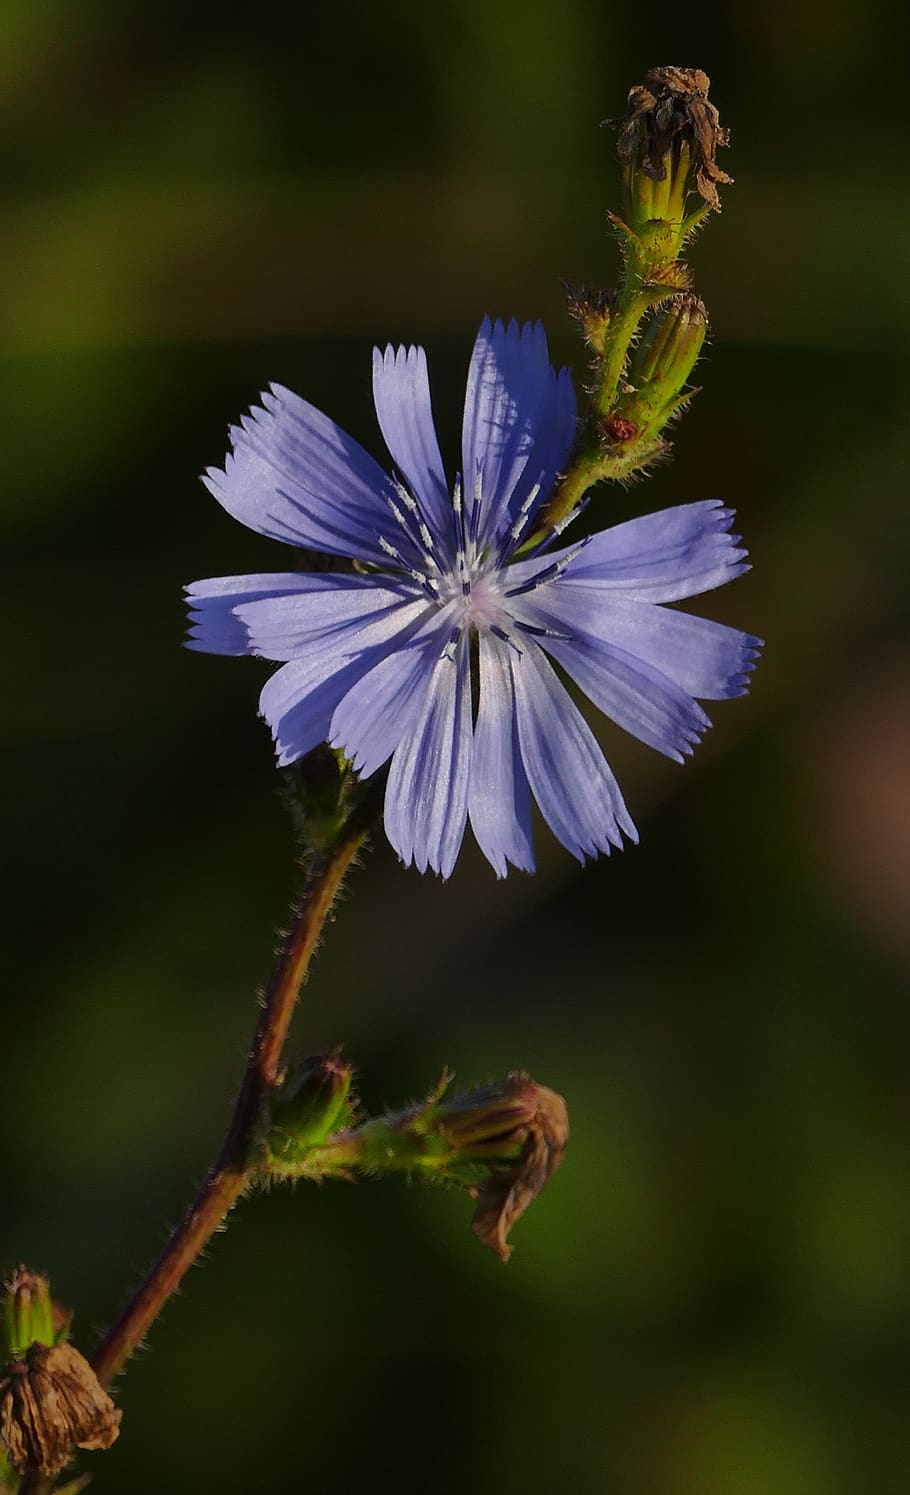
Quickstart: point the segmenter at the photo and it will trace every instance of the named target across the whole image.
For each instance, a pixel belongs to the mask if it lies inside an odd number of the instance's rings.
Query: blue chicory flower
[[[391,761],[383,811],[387,836],[403,861],[450,875],[469,819],[478,844],[500,877],[510,864],[532,871],[531,797],[562,844],[581,860],[638,838],[616,781],[589,727],[553,668],[553,659],[616,724],[680,763],[711,723],[695,698],[718,699],[744,694],[760,641],[734,629],[664,606],[724,584],[748,568],[730,528],[733,512],[714,501],[687,504],[619,524],[565,549],[551,549],[554,536],[516,560],[569,454],[577,423],[570,371],[551,368],[543,327],[486,321],[477,336],[469,369],[463,424],[463,480],[447,481],[433,421],[424,349],[374,350],[373,393],[379,425],[400,476],[388,476],[355,440],[304,400],[276,384],[232,433],[225,470],[209,469],[204,482],[229,514],[268,537],[355,561],[358,570],[244,575],[199,581],[187,588],[192,626],[189,647],[219,654],[252,654],[283,663],[262,690],[259,709],[273,731],[280,765],[289,764],[325,741],[344,751],[364,777]]]

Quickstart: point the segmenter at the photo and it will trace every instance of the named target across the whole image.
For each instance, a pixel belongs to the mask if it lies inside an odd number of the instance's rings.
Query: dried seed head
[[[89,1363],[74,1347],[66,1343],[50,1346],[33,1342],[21,1359],[13,1360],[0,1370],[0,1441],[12,1466],[20,1475],[31,1469],[48,1476],[56,1475],[65,1467],[77,1448],[89,1450],[107,1449],[118,1437],[121,1414],[100,1385]]]
[[[708,99],[710,80],[703,70],[661,66],[649,71],[642,83],[629,90],[626,115],[612,123],[618,124],[617,150],[631,198],[648,197],[646,185],[642,193],[635,192],[635,178],[639,173],[655,182],[668,182],[668,193],[652,194],[656,210],[649,213],[652,218],[665,217],[668,199],[680,209],[686,192],[696,190],[710,209],[721,210],[717,186],[733,180],[716,164],[716,150],[729,144],[729,131],[721,126],[717,109]]]

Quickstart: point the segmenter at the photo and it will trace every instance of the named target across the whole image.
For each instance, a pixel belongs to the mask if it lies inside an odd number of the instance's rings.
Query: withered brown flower
[[[32,1469],[43,1475],[56,1475],[66,1466],[76,1449],[95,1450],[108,1448],[118,1436],[121,1413],[102,1388],[87,1360],[72,1346],[64,1342],[50,1347],[35,1341],[22,1357],[0,1368],[0,1441],[14,1470],[21,1474]]]
[[[731,183],[732,179],[716,164],[716,150],[729,144],[729,131],[721,125],[717,109],[707,98],[711,79],[700,69],[660,67],[649,71],[641,84],[629,90],[626,115],[613,123],[618,124],[617,153],[625,166],[635,165],[654,180],[666,179],[668,157],[683,139],[696,148],[693,153],[694,186],[711,209],[721,210],[717,184]]]
[[[522,1121],[526,1137],[519,1157],[511,1166],[494,1168],[485,1179],[470,1190],[477,1202],[472,1221],[473,1232],[479,1241],[493,1250],[502,1262],[507,1262],[513,1248],[506,1241],[511,1228],[536,1198],[561,1161],[569,1141],[568,1113],[564,1099],[549,1088],[535,1084],[523,1075],[509,1076],[526,1102],[532,1101],[532,1113]]]

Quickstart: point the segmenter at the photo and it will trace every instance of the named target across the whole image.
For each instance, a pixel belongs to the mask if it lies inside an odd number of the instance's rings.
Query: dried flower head
[[[618,122],[617,152],[624,167],[637,169],[656,181],[665,180],[682,148],[686,150],[692,185],[710,209],[721,210],[717,185],[733,181],[716,163],[716,150],[729,144],[729,131],[721,126],[717,109],[707,98],[711,79],[700,69],[660,67],[649,70],[643,82],[629,90],[626,115]]]
[[[507,1100],[506,1090],[510,1092],[516,1117],[525,1137],[519,1157],[511,1166],[493,1169],[486,1178],[471,1191],[477,1201],[471,1227],[478,1240],[492,1249],[502,1262],[507,1262],[512,1250],[506,1241],[512,1226],[534,1201],[561,1161],[569,1141],[568,1112],[563,1098],[551,1089],[534,1083],[527,1075],[513,1074],[499,1088],[501,1104]]]
[[[121,1414],[101,1386],[88,1362],[73,1346],[63,1343],[49,1347],[37,1342],[32,1344],[21,1359],[12,1361],[0,1370],[0,1441],[12,1466],[20,1475],[31,1469],[51,1477],[65,1468],[76,1449],[95,1450],[108,1448],[118,1436]]]

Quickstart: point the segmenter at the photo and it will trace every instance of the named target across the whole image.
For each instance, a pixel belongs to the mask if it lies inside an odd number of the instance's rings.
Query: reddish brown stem
[[[326,919],[347,870],[369,831],[369,817],[359,816],[351,819],[334,848],[315,857],[267,988],[247,1064],[227,1133],[209,1174],[180,1225],[95,1352],[92,1363],[101,1384],[106,1388],[124,1365],[186,1273],[248,1185],[255,1160],[253,1150],[264,1104],[277,1076],[287,1032],[298,996]]]

